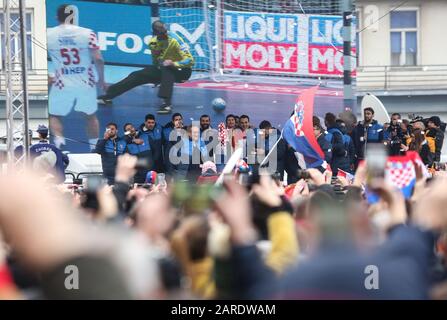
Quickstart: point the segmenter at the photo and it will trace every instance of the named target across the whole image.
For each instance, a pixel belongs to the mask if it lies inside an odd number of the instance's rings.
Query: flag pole
[[[222,184],[224,180],[225,175],[231,173],[233,169],[236,165],[238,160],[242,157],[243,152],[243,148],[239,148],[234,151],[234,152],[228,161],[223,170],[221,174],[215,183],[216,187]]]
[[[268,154],[260,164],[259,166],[260,168],[264,165],[266,161],[274,150],[281,139],[282,139],[283,133],[284,128],[283,130],[282,128],[281,133],[281,134],[279,138],[276,142],[271,149]]]

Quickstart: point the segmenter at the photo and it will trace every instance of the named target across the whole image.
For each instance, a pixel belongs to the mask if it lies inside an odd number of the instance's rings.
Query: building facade
[[[375,94],[382,101],[389,112],[400,112],[405,119],[414,114],[428,117],[434,115],[439,115],[443,121],[447,122],[447,21],[447,0],[411,0],[406,2],[390,0],[357,0],[356,5],[358,21],[357,49],[358,53],[357,84],[358,104],[367,92]],[[444,143],[444,155],[447,149]]]
[[[30,124],[30,129],[35,129],[38,124],[48,124],[48,113],[47,111],[48,91],[47,60],[46,43],[46,22],[45,1],[41,0],[26,0],[26,21],[25,26],[27,34],[28,79],[29,87],[29,96],[30,106],[29,110]],[[0,144],[4,142],[4,138],[6,133],[5,90],[5,77],[3,72],[5,67],[4,24],[3,0],[0,0],[0,41],[1,45],[0,56],[0,135],[3,139],[0,139]],[[20,44],[18,42],[12,44],[12,50],[18,50]],[[10,16],[18,15],[18,10],[13,10]],[[18,32],[18,26],[12,30]]]

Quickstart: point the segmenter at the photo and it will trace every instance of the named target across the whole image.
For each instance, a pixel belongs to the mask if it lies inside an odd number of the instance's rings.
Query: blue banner
[[[57,26],[56,13],[58,6],[67,3],[77,8],[80,26],[91,29],[97,34],[98,42],[106,63],[124,65],[149,65],[152,61],[148,44],[151,37],[151,6],[90,2],[74,0],[70,1],[64,0],[52,0],[47,2],[47,27]],[[159,13],[162,21],[168,24],[169,30],[177,33],[187,42],[196,61],[195,69],[209,69],[210,63],[210,49],[207,44],[205,22],[202,9],[196,8],[161,8]],[[212,38],[214,38],[214,23],[210,23],[209,31]],[[212,14],[209,21],[215,21]]]
[[[164,8],[160,10],[160,20],[168,24],[169,30],[178,34],[188,44],[196,62],[194,69],[208,70],[210,66],[210,49],[206,40],[206,28],[208,28],[212,39],[214,39],[214,15],[210,13],[210,25],[205,27],[205,21],[202,9],[194,8]]]
[[[58,25],[56,17],[57,8],[63,4],[70,4],[77,8],[78,25],[87,28],[91,29],[97,34],[98,42],[106,63],[129,65],[146,65],[151,64],[151,55],[147,45],[151,37],[151,10],[150,6],[120,4],[91,2],[71,0],[49,0],[47,3],[47,26],[50,28]]]

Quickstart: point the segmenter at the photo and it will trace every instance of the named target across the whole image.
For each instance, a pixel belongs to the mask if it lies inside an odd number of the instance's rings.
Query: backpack
[[[343,134],[343,142],[346,150],[349,150],[349,148],[351,141],[352,141],[350,136],[346,134]]]
[[[335,144],[334,141],[334,133],[338,133],[341,135],[343,142],[344,153],[347,154],[347,150],[349,150],[349,146],[350,138],[348,135],[344,135],[339,129],[335,128],[330,128],[332,129],[329,129],[325,136],[325,139],[332,144],[333,148]]]

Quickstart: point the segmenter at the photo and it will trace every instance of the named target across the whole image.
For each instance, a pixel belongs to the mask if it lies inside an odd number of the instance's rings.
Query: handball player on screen
[[[192,67],[194,64],[194,59],[189,50],[188,46],[180,36],[175,33],[168,31],[166,25],[160,21],[155,21],[152,25],[153,38],[150,40],[149,45],[152,55],[153,64],[148,66],[141,70],[133,72],[124,79],[117,83],[110,86],[106,92],[106,94],[99,97],[101,103],[110,103],[112,99],[137,86],[149,83],[160,84],[158,95],[163,101],[157,112],[161,114],[169,114],[172,110],[172,105],[171,101],[175,82],[183,82],[189,79],[192,73]]]
[[[49,115],[50,131],[54,138],[54,142],[57,148],[61,148],[65,143],[61,118],[67,116],[73,109],[84,114],[87,120],[86,128],[89,139],[90,149],[94,149],[98,140],[99,130],[99,125],[96,113],[98,108],[97,101],[97,84],[105,91],[104,74],[104,61],[100,52],[95,33],[91,30],[74,25],[76,11],[69,5],[61,5],[57,10],[57,19],[60,25],[47,29],[48,55],[50,60],[49,69]]]

